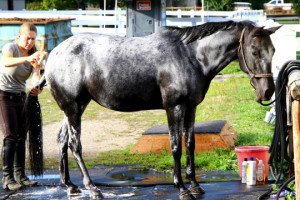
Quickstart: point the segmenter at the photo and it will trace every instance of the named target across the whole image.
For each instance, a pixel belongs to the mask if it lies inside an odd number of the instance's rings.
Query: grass
[[[219,73],[222,74],[243,74],[243,73],[240,68],[239,65],[238,61],[236,60],[232,62]]]
[[[299,19],[294,19],[292,20],[275,20],[275,22],[282,24],[299,24],[300,23]]]
[[[234,127],[238,134],[238,139],[235,145],[269,145],[271,142],[274,126],[264,122],[265,114],[271,107],[264,107],[256,103],[254,90],[250,85],[248,77],[244,76],[234,76],[241,73],[238,65],[238,61],[234,61],[220,73],[223,74],[229,73],[234,75],[224,82],[212,82],[206,96],[205,100],[197,107],[196,120],[197,122],[217,120],[227,120],[230,125]],[[133,147],[132,145],[123,150],[118,150],[100,153],[92,158],[85,158],[85,162],[88,168],[97,165],[114,165],[127,164],[141,168],[152,168],[158,170],[171,170],[173,166],[173,159],[170,153],[164,152],[161,154],[130,154],[129,152]],[[145,111],[130,113],[124,113],[111,111],[100,106],[92,101],[88,106],[83,116],[83,120],[96,119],[101,120],[118,118],[126,121],[132,127],[149,127],[160,124],[167,124],[166,116],[164,111]],[[206,152],[195,155],[195,164],[197,169],[206,171],[215,170],[233,170],[237,171],[237,156],[233,147],[226,149],[216,149],[212,152]],[[47,89],[45,89],[40,97],[40,101],[42,108],[44,125],[63,120],[63,115]],[[58,167],[58,158],[45,160],[46,168]],[[70,167],[78,167],[73,159],[69,159]],[[183,153],[182,163],[182,167],[185,167],[185,153]],[[98,114],[101,110],[101,115]]]

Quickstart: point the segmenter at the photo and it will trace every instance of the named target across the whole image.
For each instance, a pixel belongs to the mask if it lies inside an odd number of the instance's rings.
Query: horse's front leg
[[[193,200],[194,198],[192,194],[190,192],[185,186],[182,179],[181,172],[181,167],[182,145],[182,141],[183,123],[184,119],[185,107],[182,105],[177,105],[177,106],[170,108],[166,109],[168,118],[169,132],[170,141],[171,147],[171,151],[173,156],[174,170],[174,182],[175,186],[179,189],[180,193],[179,197],[181,198],[179,199],[189,200]]]
[[[68,151],[67,153],[68,145],[68,125],[66,119],[66,117],[63,122],[63,124],[58,134],[58,138],[57,138],[59,150],[59,159],[60,163],[59,167],[60,171],[60,177],[61,183],[66,185],[68,188],[68,194],[72,194],[81,193],[81,192],[76,185],[75,185],[71,182],[69,174],[68,161]]]
[[[184,136],[186,148],[186,154],[187,158],[186,162],[187,168],[186,172],[186,176],[189,180],[190,181],[190,185],[189,189],[192,194],[197,196],[198,195],[204,194],[205,192],[199,185],[196,180],[195,171],[194,155],[195,147],[195,142],[194,127],[195,119],[196,107],[189,109],[187,109],[185,113],[184,124],[184,132],[185,132]]]
[[[81,125],[81,120],[79,119],[75,119],[79,116],[75,116],[73,120],[69,118],[69,128],[68,126],[69,134],[69,146],[78,165],[80,169],[81,173],[83,177],[83,182],[85,186],[90,192],[90,198],[93,199],[102,199],[104,198],[100,190],[95,186],[90,177],[82,157],[82,148],[80,139]],[[76,123],[72,123],[76,120],[77,121]]]

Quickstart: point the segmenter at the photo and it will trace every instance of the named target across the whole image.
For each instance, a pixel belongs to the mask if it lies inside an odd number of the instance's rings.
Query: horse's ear
[[[256,28],[252,31],[254,36],[258,36],[262,35],[262,30],[263,32],[264,27],[258,27]]]
[[[279,26],[273,27],[266,29],[269,33],[270,35],[274,33],[280,28],[283,26],[281,25]]]

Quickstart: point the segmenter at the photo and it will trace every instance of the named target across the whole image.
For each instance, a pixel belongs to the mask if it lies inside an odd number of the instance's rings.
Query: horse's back
[[[162,100],[159,82],[159,73],[166,68],[168,63],[162,54],[162,50],[167,49],[155,35],[144,38],[130,38],[92,34],[79,34],[72,37],[62,43],[53,50],[49,57],[46,68],[46,77],[50,87],[60,94],[69,95],[68,99],[77,98],[83,91],[100,104],[111,109],[125,111],[162,108]]]

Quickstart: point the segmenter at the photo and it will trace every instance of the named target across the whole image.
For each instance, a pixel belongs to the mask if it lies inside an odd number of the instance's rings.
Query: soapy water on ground
[[[62,187],[58,186],[56,187],[44,187],[43,190],[37,191],[29,191],[17,193],[10,196],[10,199],[24,199],[24,197],[27,199],[71,199],[73,200],[88,199],[90,193],[87,189],[81,188],[81,193],[74,195],[67,196],[66,193],[66,187]],[[136,195],[135,193],[130,191],[126,193],[117,194],[112,191],[107,191],[109,192],[102,192],[103,195],[105,199],[117,199],[128,198],[132,197]],[[131,188],[131,190],[135,191],[135,188]]]

